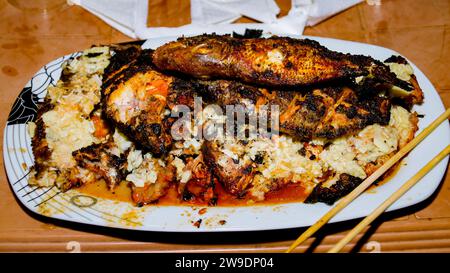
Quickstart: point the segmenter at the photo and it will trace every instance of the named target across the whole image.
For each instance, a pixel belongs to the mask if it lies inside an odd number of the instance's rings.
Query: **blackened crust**
[[[225,105],[245,105],[246,100],[255,104],[259,101],[268,106],[279,106],[280,117],[279,131],[292,136],[300,140],[307,141],[315,137],[322,137],[330,139],[353,133],[371,124],[387,125],[390,118],[390,109],[391,105],[389,99],[380,97],[375,94],[360,95],[353,89],[342,87],[326,87],[307,92],[295,91],[262,91],[263,89],[237,82],[222,80],[213,81],[196,81],[190,86],[203,97],[206,102],[219,104],[225,110]]]
[[[48,168],[47,163],[50,159],[51,155],[51,151],[46,140],[45,125],[41,115],[53,109],[55,107],[49,101],[45,100],[43,104],[39,106],[37,114],[37,118],[35,123],[36,125],[35,133],[32,139],[32,148],[33,154],[35,161],[34,169],[37,177],[47,168]]]
[[[110,188],[113,188],[121,182],[125,177],[126,158],[116,156],[109,151],[114,144],[111,138],[110,141],[105,143],[93,144],[89,146],[85,147],[73,152],[72,154],[74,158],[80,167],[92,171],[103,178],[106,182]]]
[[[307,198],[304,203],[314,203],[321,202],[325,203],[329,205],[333,205],[336,201],[349,193],[359,185],[362,181],[362,179],[346,174],[341,174],[339,180],[334,184],[330,187],[323,187],[321,182],[318,184]]]

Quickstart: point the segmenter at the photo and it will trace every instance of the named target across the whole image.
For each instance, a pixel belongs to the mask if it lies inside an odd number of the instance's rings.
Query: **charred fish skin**
[[[126,81],[140,72],[145,72],[155,68],[152,63],[152,59],[153,50],[144,50],[140,48],[132,47],[128,48],[122,48],[117,50],[110,60],[110,64],[108,66],[105,70],[103,77],[102,90],[102,95],[107,96],[112,91],[120,84]]]
[[[237,79],[249,83],[273,86],[290,86],[314,84],[349,77],[355,77],[367,74],[366,70],[352,60],[352,56],[329,50],[314,41],[307,39],[296,39],[281,37],[240,39],[212,34],[180,39],[157,48],[154,53],[153,59],[156,66],[161,69],[180,72],[199,78],[222,78]]]
[[[411,87],[411,91],[399,85],[397,86],[410,92],[406,94],[399,98],[394,98],[395,102],[403,106],[408,109],[411,109],[415,104],[419,104],[423,103],[424,97],[423,91],[420,86],[415,75],[411,73],[410,78],[407,82]],[[385,60],[384,63],[392,63],[409,66],[410,65],[404,57],[400,56],[393,55]],[[411,68],[412,71],[412,67]]]
[[[330,187],[325,187],[319,184],[315,187],[304,202],[307,203],[315,203],[320,202],[325,203],[329,205],[332,205],[338,200],[349,193],[359,185],[362,181],[362,179],[346,174],[341,174],[338,181]]]
[[[48,111],[52,110],[54,107],[48,100],[44,100],[43,104],[39,106],[37,115],[36,124],[36,130],[34,135],[31,141],[32,149],[33,154],[35,162],[34,167],[33,167],[37,175],[41,174],[44,170],[48,168],[48,161],[50,160],[52,151],[48,146],[46,138],[45,124],[41,116]]]
[[[197,81],[187,80],[179,78],[174,78],[174,79],[169,87],[169,91],[167,97],[167,104],[168,108],[172,110],[178,105],[183,105],[189,107],[192,111],[194,108],[195,97],[199,97],[198,89],[204,86],[199,85]]]
[[[112,78],[113,80],[115,75],[130,64],[135,62],[141,54],[142,50],[139,45],[131,44],[127,44],[123,45],[111,45],[110,48],[116,53],[111,57],[109,66],[105,70],[103,76],[103,86],[107,86]]]
[[[228,105],[245,105],[249,102],[258,107],[266,105],[269,110],[269,120],[272,116],[270,106],[277,106],[279,110],[279,131],[303,141],[308,141],[315,137],[323,137],[329,139],[336,138],[356,131],[372,124],[386,125],[390,120],[390,100],[374,94],[367,97],[362,97],[354,90],[348,87],[334,86],[293,91],[284,91],[270,90],[227,80],[203,81],[195,81],[195,90],[209,103],[216,103],[224,107]]]
[[[325,88],[321,90],[315,90],[319,96],[324,97],[323,101],[325,106],[325,114],[314,130],[313,136],[321,138],[332,139],[352,133],[362,129],[369,125],[375,124],[384,125],[388,125],[390,118],[391,103],[389,99],[377,96],[367,97],[360,97],[355,90],[347,87],[340,87],[338,88]]]
[[[133,47],[120,51],[113,56],[110,66],[116,69],[107,69],[108,73],[102,87],[102,105],[105,116],[109,120],[132,140],[136,141],[139,146],[158,156],[166,154],[170,149],[173,141],[170,132],[171,126],[174,121],[166,112],[178,105],[186,105],[193,109],[196,94],[195,90],[197,86],[194,81],[187,80],[162,73],[156,69],[151,60],[153,50],[137,50]]]

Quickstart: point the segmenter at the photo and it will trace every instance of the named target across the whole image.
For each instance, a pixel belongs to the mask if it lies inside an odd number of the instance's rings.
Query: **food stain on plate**
[[[281,206],[275,206],[271,209],[275,212],[282,212],[285,208],[286,207],[279,205]]]
[[[137,226],[141,226],[143,225],[142,222],[143,215],[141,214],[136,210],[131,210],[129,211],[124,213],[121,217],[125,220],[126,224],[126,225]]]
[[[207,217],[204,221],[204,225],[209,228],[214,228],[226,225],[228,219],[228,215],[224,214],[217,214],[210,217]]]
[[[51,202],[50,200],[50,202],[42,204],[37,207],[37,212],[42,215],[49,217],[52,217],[56,215],[64,212],[64,211],[58,208],[58,209],[50,204]]]

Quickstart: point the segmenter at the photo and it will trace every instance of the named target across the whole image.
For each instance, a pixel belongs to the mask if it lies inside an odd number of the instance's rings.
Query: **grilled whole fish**
[[[294,86],[315,84],[345,78],[354,78],[359,76],[370,75],[385,82],[396,85],[402,85],[402,88],[410,89],[408,83],[400,81],[390,72],[388,67],[369,57],[358,55],[345,54],[333,51],[321,46],[318,42],[307,39],[294,39],[286,37],[256,38],[242,39],[212,34],[185,38],[180,38],[176,41],[168,43],[156,49],[153,56],[153,62],[159,69],[179,72],[199,78],[221,78],[234,79],[253,84],[275,86]]]
[[[103,88],[104,100],[103,106],[107,117],[114,121],[118,127],[132,139],[137,141],[144,147],[158,155],[167,152],[171,144],[172,140],[169,134],[171,122],[163,116],[166,107],[171,109],[178,104],[188,105],[192,110],[194,96],[198,94],[206,98],[209,102],[216,103],[222,106],[241,104],[246,100],[258,105],[279,106],[280,112],[280,131],[303,140],[308,140],[314,137],[335,138],[355,131],[371,124],[378,123],[385,126],[389,120],[390,99],[377,96],[378,92],[370,91],[361,92],[355,84],[352,88],[333,85],[315,88],[305,87],[298,87],[294,90],[284,91],[269,91],[264,88],[243,84],[238,82],[223,80],[208,81],[202,80],[187,80],[163,74],[155,70],[149,59],[158,56],[150,51],[144,51],[129,63],[116,68],[117,72],[107,77]],[[133,50],[128,49],[127,55],[136,56]],[[418,93],[414,90],[411,94]],[[409,96],[413,98],[418,96]]]
[[[229,105],[245,105],[250,101],[257,109],[266,104],[270,116],[270,106],[277,106],[279,110],[279,131],[290,135],[301,140],[309,140],[314,137],[322,137],[330,139],[351,133],[374,123],[385,125],[390,121],[390,99],[374,96],[361,98],[352,88],[339,86],[313,89],[311,91],[270,91],[266,89],[224,80],[202,81],[196,82],[196,90],[210,103],[216,103],[222,106]]]

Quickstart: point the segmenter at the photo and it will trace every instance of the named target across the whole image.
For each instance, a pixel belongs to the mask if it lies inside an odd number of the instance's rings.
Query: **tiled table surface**
[[[284,250],[304,229],[295,229],[271,232],[199,234],[190,235],[147,232],[135,232],[93,227],[55,221],[34,215],[18,205],[8,184],[3,167],[0,172],[0,251],[70,251],[70,241],[80,242],[82,251],[220,251],[228,252],[241,251],[263,252]],[[305,29],[305,35],[331,37],[380,45],[394,49],[413,61],[428,76],[439,92],[446,107],[450,107],[450,79],[449,75],[450,49],[450,0],[394,0],[390,1],[382,0],[380,6],[373,6],[363,3],[347,10],[314,27]],[[79,7],[66,5],[44,13],[36,11],[23,11],[2,0],[0,4],[0,84],[0,124],[5,124],[9,110],[22,87],[41,66],[58,57],[97,44],[104,44],[131,40],[110,27],[94,16]],[[395,212],[386,214],[382,217],[343,250],[348,251],[366,251],[450,252],[450,178],[448,172],[436,194],[421,204]],[[189,1],[168,1],[156,0],[149,3],[154,15],[148,24],[172,26],[189,22]],[[296,250],[302,252],[307,251],[324,252],[357,223],[350,221],[343,223],[330,225]],[[289,8],[289,1],[279,1],[283,15]],[[3,129],[0,134],[3,140]]]

